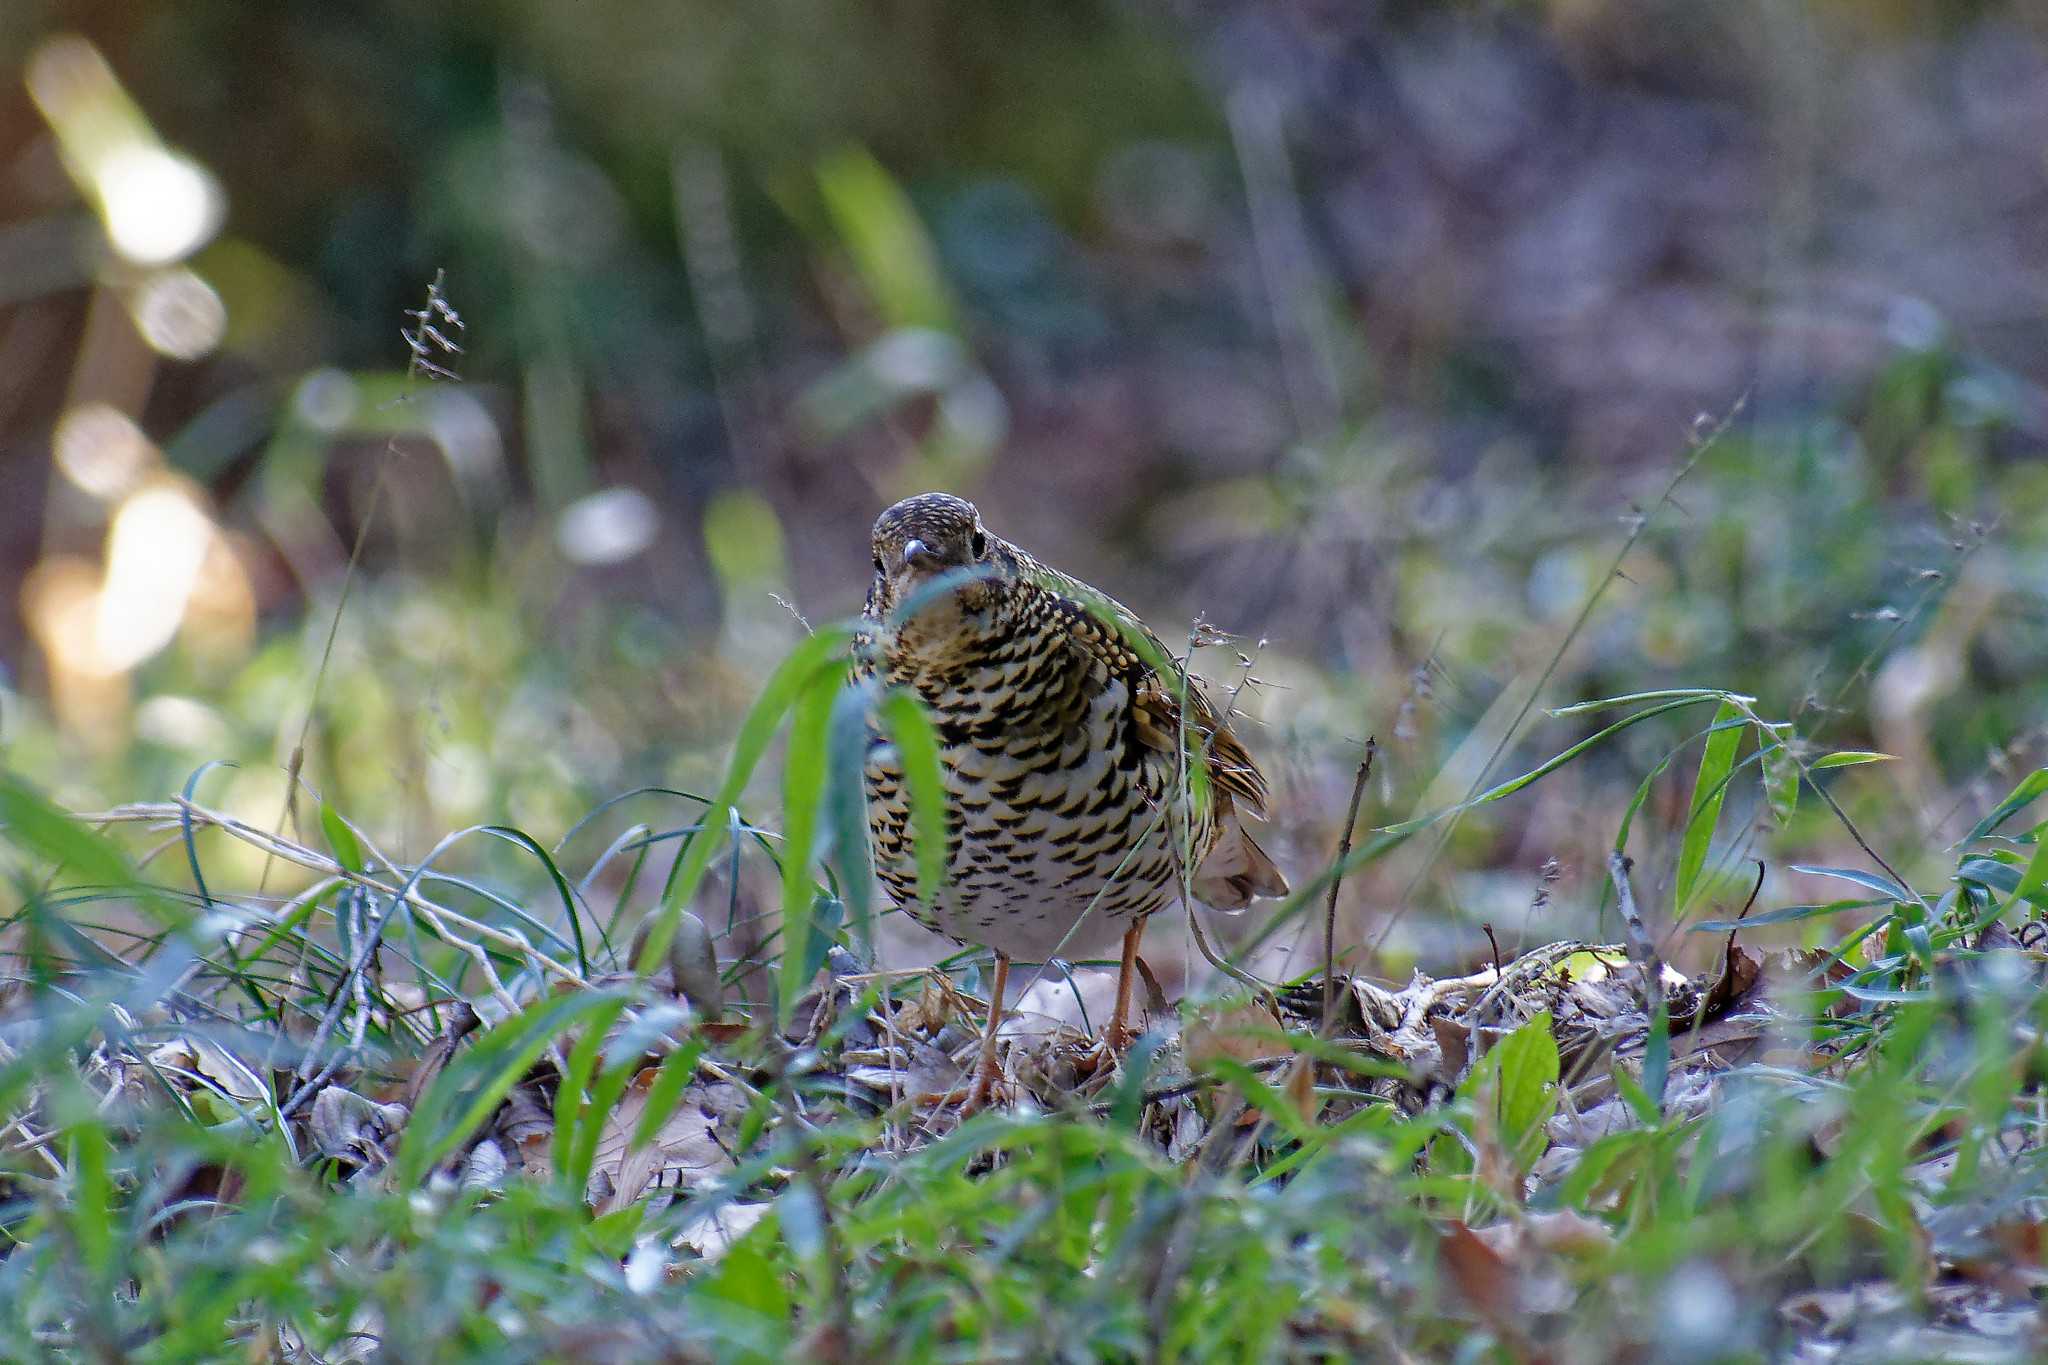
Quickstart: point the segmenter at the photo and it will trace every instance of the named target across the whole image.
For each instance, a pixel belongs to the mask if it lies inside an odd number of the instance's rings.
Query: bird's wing
[[[1267,782],[1247,749],[1217,714],[1204,688],[1162,641],[1127,608],[1096,589],[1029,560],[1024,580],[1045,595],[1075,645],[1103,662],[1130,685],[1135,730],[1146,745],[1172,755],[1180,745],[1182,698],[1188,703],[1190,726],[1202,739],[1210,777],[1218,791],[1242,803],[1254,813],[1263,815],[1268,797]]]

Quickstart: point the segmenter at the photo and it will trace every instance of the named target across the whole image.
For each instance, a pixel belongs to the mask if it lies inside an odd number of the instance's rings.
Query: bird
[[[1145,921],[1188,890],[1212,908],[1233,911],[1289,891],[1285,877],[1244,826],[1247,815],[1264,816],[1269,786],[1250,753],[1185,666],[1127,607],[987,530],[974,503],[934,491],[904,499],[884,510],[872,526],[873,576],[855,643],[856,676],[921,698],[938,742],[946,815],[945,878],[937,894],[921,899],[909,792],[900,754],[878,729],[870,732],[864,772],[875,871],[891,901],[928,929],[995,956],[989,1011],[967,1109],[980,1108],[999,1076],[996,1044],[1011,961],[1099,956],[1121,941],[1116,1002],[1101,1041],[1114,1057],[1129,1046],[1134,971]]]

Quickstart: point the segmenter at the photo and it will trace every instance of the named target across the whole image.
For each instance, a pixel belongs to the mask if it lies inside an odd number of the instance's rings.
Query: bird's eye
[[[971,556],[977,560],[984,558],[987,552],[987,539],[983,531],[977,528],[973,533],[970,543]]]

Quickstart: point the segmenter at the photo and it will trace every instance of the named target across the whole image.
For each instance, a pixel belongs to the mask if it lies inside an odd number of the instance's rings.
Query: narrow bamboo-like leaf
[[[1315,1128],[1288,1097],[1243,1063],[1229,1056],[1216,1056],[1205,1062],[1205,1068],[1237,1086],[1247,1102],[1287,1132],[1289,1137],[1302,1142],[1320,1141],[1327,1131]]]
[[[1893,903],[1888,895],[1885,900],[1850,899],[1818,904],[1794,905],[1736,920],[1703,921],[1687,926],[1689,933],[1714,933],[1729,932],[1790,922],[1857,909],[1866,909]]]
[[[570,1189],[579,1194],[587,1189],[590,1175],[604,1131],[633,1077],[639,1072],[642,1054],[636,1050],[632,1057],[601,1069],[590,1088],[590,1103],[577,1126],[577,1140],[569,1159],[574,1182]]]
[[[1874,751],[1843,750],[1829,753],[1813,761],[1809,766],[1816,770],[1853,766],[1877,762],[1896,761],[1895,755]]]
[[[706,830],[723,828],[736,812],[738,799],[789,709],[820,668],[835,655],[845,651],[854,634],[851,626],[843,624],[822,628],[802,641],[778,666],[744,718],[724,780],[700,824]],[[676,930],[678,913],[690,903],[712,858],[723,845],[718,840],[694,837],[676,861],[663,894],[661,910],[634,966],[640,977],[650,975],[663,960]]]
[[[322,801],[319,808],[320,822],[336,861],[352,872],[361,873],[366,868],[362,846],[354,831],[329,803]]]
[[[2003,801],[1983,818],[1967,837],[1965,843],[1974,842],[1994,832],[2015,814],[2048,791],[2048,766],[2034,770],[2022,779]]]
[[[819,160],[817,177],[825,206],[875,305],[891,326],[928,328],[943,332],[955,332],[954,307],[936,251],[906,192],[867,150],[851,145]]]
[[[1551,1187],[1555,1192],[1554,1199],[1537,1199],[1537,1204],[1569,1208],[1582,1208],[1591,1194],[1605,1183],[1607,1177],[1625,1162],[1640,1161],[1659,1136],[1652,1131],[1630,1130],[1611,1134],[1596,1140],[1585,1148],[1570,1172],[1559,1186]]]
[[[1620,732],[1659,715],[1720,697],[1719,692],[1702,692],[1681,697],[1633,714],[1611,724],[1592,736],[1571,746],[1528,772],[1506,781],[1471,799],[1398,824],[1378,828],[1375,833],[1407,835],[1418,831],[1454,814],[1501,799],[1530,785]]]
[[[761,1324],[750,1336],[771,1329],[782,1329],[790,1314],[790,1300],[783,1269],[768,1257],[766,1248],[774,1245],[778,1237],[779,1217],[764,1218],[730,1246],[715,1268],[701,1278],[702,1293],[709,1299],[725,1305],[725,1312],[738,1311],[743,1322],[750,1318]],[[763,1352],[750,1352],[746,1360],[774,1360],[776,1356]]]
[[[1659,762],[1642,778],[1618,826],[1614,850],[1626,854],[1628,839],[1634,819],[1648,799],[1656,779],[1660,777],[1681,750],[1674,749],[1667,752]]]
[[[2048,890],[2048,823],[2034,829],[2035,850],[2024,872],[2011,894],[2018,898],[2040,901]]]
[[[1558,1102],[1556,1088],[1560,1073],[1560,1060],[1549,1011],[1539,1012],[1495,1047],[1499,1072],[1498,1107],[1499,1130],[1506,1147],[1523,1170],[1541,1154],[1543,1130]]]
[[[1746,723],[1740,710],[1733,703],[1723,702],[1711,726],[1696,779],[1680,849],[1673,894],[1673,916],[1682,918],[1690,903],[1711,844]]]
[[[1661,1104],[1651,1098],[1641,1083],[1624,1068],[1617,1065],[1610,1073],[1617,1090],[1643,1124],[1654,1127],[1662,1122]]]
[[[2038,852],[2025,868],[1990,858],[1971,858],[1964,861],[1956,872],[1957,879],[1977,882],[2015,899],[2023,898],[2048,908],[2048,891],[2042,887],[2042,877],[2048,870],[2043,868],[2042,855]]]
[[[821,886],[814,895],[809,912],[809,930],[806,936],[805,956],[802,968],[794,975],[799,982],[808,984],[826,964],[841,927],[847,919],[845,902]]]
[[[840,686],[830,712],[825,804],[830,820],[834,858],[838,867],[841,895],[866,960],[873,961],[873,920],[872,891],[874,875],[870,844],[865,772],[875,685],[865,680]]]
[[[1858,1002],[1881,1004],[1906,1004],[1934,1000],[1934,992],[1930,990],[1904,990],[1861,987],[1845,983],[1833,987]]]
[[[630,1255],[640,1228],[646,1217],[649,1206],[646,1202],[633,1202],[592,1219],[583,1229],[583,1238],[594,1252],[612,1262],[622,1261]]]
[[[948,839],[943,764],[936,731],[922,702],[913,691],[895,690],[883,697],[879,714],[894,746],[908,796],[914,859],[918,868],[918,899],[927,904],[934,902],[946,880]]]
[[[1793,865],[1791,870],[1795,872],[1844,880],[1864,887],[1900,904],[1919,904],[1918,899],[1911,892],[1885,877],[1858,869],[1807,865]]]
[[[1764,727],[1772,740],[1761,751],[1762,789],[1765,800],[1779,826],[1787,824],[1796,812],[1802,774],[1792,752],[1792,746],[1796,741],[1796,735],[1790,723],[1784,722]]]
[[[1642,1066],[1642,1090],[1661,1116],[1667,1087],[1671,1060],[1669,1012],[1667,1002],[1659,997],[1652,1013],[1645,1043]]]
[[[68,1130],[65,1151],[71,1186],[69,1208],[72,1233],[86,1268],[97,1283],[104,1284],[113,1271],[117,1254],[116,1236],[120,1215],[115,1205],[111,1149],[104,1123],[75,1080],[67,1076],[62,1083],[67,1097],[59,1107],[66,1112]]]
[[[1730,693],[1720,689],[1662,689],[1585,701],[1550,710],[1550,716],[1561,718],[1654,701],[1680,700],[1688,704],[1700,701],[1718,699],[1731,703],[1752,704],[1757,699],[1741,694]]]

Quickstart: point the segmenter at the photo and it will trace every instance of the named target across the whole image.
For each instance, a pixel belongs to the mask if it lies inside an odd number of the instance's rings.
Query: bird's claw
[[[1120,1021],[1112,1021],[1105,1029],[1099,1041],[1100,1048],[1114,1058],[1119,1059],[1130,1049],[1138,1037],[1138,1033]]]
[[[992,1051],[985,1055],[977,1066],[974,1080],[960,1111],[963,1119],[979,1112],[1001,1098],[1002,1068]]]
[[[1082,1073],[1091,1076],[1116,1070],[1138,1037],[1138,1033],[1127,1026],[1113,1022],[1101,1035],[1090,1042],[1078,1059]]]

